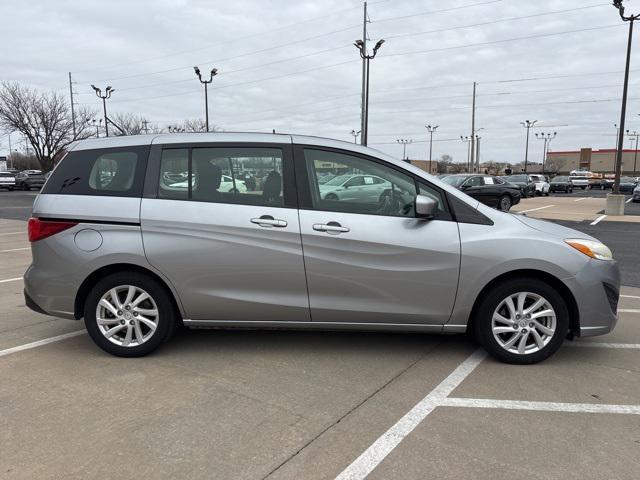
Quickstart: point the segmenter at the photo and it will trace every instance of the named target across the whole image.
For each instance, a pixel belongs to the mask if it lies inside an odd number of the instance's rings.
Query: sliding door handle
[[[313,230],[318,231],[325,232],[331,234],[337,234],[349,232],[350,230],[349,228],[341,226],[338,222],[330,222],[326,224],[313,224]]]
[[[251,222],[265,228],[275,227],[282,228],[288,225],[287,221],[279,219],[274,219],[274,217],[270,215],[263,215],[259,218],[251,218]]]

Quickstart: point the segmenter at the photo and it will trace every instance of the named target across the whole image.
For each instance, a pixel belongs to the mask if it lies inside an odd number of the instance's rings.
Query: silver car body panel
[[[335,148],[376,157],[430,182],[490,218],[494,225],[486,225],[316,211],[139,198],[39,194],[32,212],[37,217],[82,220],[79,225],[32,244],[33,262],[25,274],[25,290],[47,313],[68,318],[74,317],[74,301],[81,283],[94,271],[113,264],[133,264],[157,274],[172,291],[187,325],[222,327],[231,326],[260,327],[387,329],[458,332],[465,331],[472,308],[485,286],[494,279],[515,270],[536,270],[557,277],[573,294],[579,311],[581,336],[608,333],[616,323],[616,315],[609,306],[603,284],[619,289],[619,270],[616,262],[594,261],[566,244],[564,238],[591,238],[585,234],[550,223],[493,210],[416,167],[369,148],[345,142],[314,137],[262,134],[205,133],[136,136],[86,140],[72,144],[70,150],[156,144],[239,143],[288,143]],[[95,231],[102,239],[98,249],[80,249],[76,236],[82,230]],[[263,228],[249,221],[266,213],[287,222],[287,228]],[[351,231],[335,235],[313,230],[313,224],[337,220]]]

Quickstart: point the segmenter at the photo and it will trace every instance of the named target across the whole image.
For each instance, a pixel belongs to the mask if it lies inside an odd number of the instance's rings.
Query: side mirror
[[[429,219],[433,218],[435,212],[437,207],[437,202],[431,198],[427,196],[423,195],[417,195],[415,200],[416,216],[419,218],[424,218]]]

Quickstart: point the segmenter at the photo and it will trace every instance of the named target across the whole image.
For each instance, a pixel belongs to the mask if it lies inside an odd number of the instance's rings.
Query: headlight
[[[583,239],[565,239],[566,243],[582,253],[592,258],[600,260],[609,261],[613,260],[613,256],[611,250],[604,244],[598,241]]]

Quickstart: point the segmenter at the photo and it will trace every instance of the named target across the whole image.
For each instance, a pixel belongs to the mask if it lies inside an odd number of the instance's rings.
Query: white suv
[[[536,175],[534,174],[529,176],[531,180],[535,185],[535,191],[536,195],[542,196],[543,195],[548,196],[550,189],[550,185],[547,179],[544,175]]]

